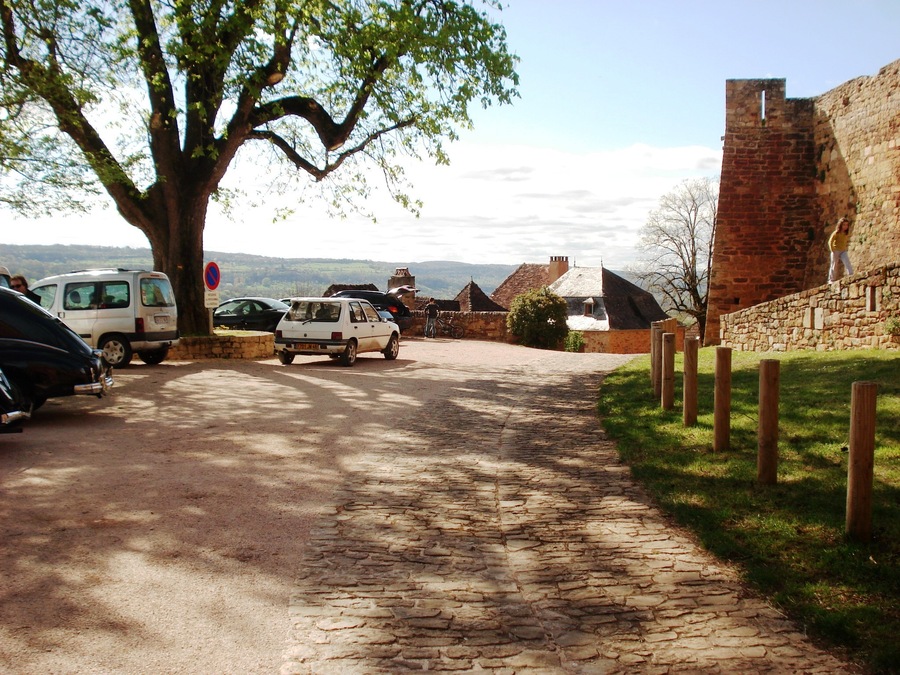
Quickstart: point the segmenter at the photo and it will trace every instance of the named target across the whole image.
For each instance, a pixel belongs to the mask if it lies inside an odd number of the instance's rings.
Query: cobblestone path
[[[282,673],[395,673],[418,670],[506,673],[845,673],[845,665],[816,648],[777,611],[747,592],[728,568],[711,558],[651,505],[603,434],[593,406],[603,373],[555,369],[550,355],[546,373],[517,368],[463,376],[444,399],[429,402],[430,418],[397,432],[392,449],[376,443],[360,459],[332,511],[315,527],[308,556],[303,560],[289,608],[293,624]]]

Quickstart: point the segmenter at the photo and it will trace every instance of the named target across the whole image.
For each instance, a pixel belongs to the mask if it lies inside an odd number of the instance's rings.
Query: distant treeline
[[[294,295],[321,295],[332,283],[373,284],[381,290],[387,290],[388,281],[398,267],[406,267],[415,278],[420,294],[451,300],[472,280],[488,295],[516,269],[518,265],[481,265],[447,261],[404,262],[386,262],[365,260],[298,258],[287,259],[243,254],[206,251],[204,262],[215,261],[221,269],[222,279],[219,289],[221,298],[251,295],[279,298]],[[0,264],[8,268],[12,274],[22,274],[32,283],[47,276],[78,270],[96,268],[111,268],[152,269],[152,257],[149,248],[113,247],[71,245],[0,245]]]

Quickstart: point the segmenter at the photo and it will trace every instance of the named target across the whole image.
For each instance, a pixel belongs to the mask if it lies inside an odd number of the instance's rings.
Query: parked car
[[[155,271],[115,269],[99,269],[82,271],[48,277],[37,282],[31,290],[40,297],[40,305],[65,322],[90,346],[102,350],[107,363],[116,367],[127,367],[135,352],[146,364],[158,364],[166,358],[170,347],[178,344],[177,309],[169,279],[164,273]]]
[[[372,304],[362,299],[333,296],[329,298],[293,298],[290,308],[278,324],[275,333],[275,351],[281,363],[287,365],[293,362],[295,355],[326,355],[332,358],[340,358],[343,365],[352,366],[360,353],[380,352],[389,360],[396,359],[399,353],[400,330],[397,323],[383,319]]]
[[[104,361],[102,351],[90,347],[70,328],[60,320],[19,293],[0,287],[0,368],[19,398],[18,403],[27,403],[37,410],[48,398],[75,395],[88,395],[103,396],[113,384],[111,366]]]
[[[403,302],[401,298],[402,293],[361,290],[344,290],[336,293],[332,297],[359,298],[367,300],[377,309],[391,312],[394,321],[399,327],[401,332],[407,330],[412,324],[412,315],[410,310]],[[410,287],[402,287],[406,289]]]
[[[244,297],[231,299],[221,304],[213,311],[213,327],[222,327],[235,329],[274,332],[278,323],[289,308],[288,304],[276,299],[260,297]]]
[[[19,392],[6,377],[4,372],[0,368],[0,433],[14,433],[22,430],[22,423],[30,417],[27,402],[23,401]]]

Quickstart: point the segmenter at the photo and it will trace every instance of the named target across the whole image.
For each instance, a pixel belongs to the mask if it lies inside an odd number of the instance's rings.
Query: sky
[[[281,199],[270,196],[228,218],[213,209],[207,224],[204,242],[206,251],[239,252],[287,258],[349,258],[412,264],[429,260],[509,264],[548,262],[550,256],[566,254],[574,265],[623,269],[636,260],[640,228],[661,197],[685,180],[718,175],[721,164],[726,79],[785,78],[788,98],[814,97],[857,77],[873,75],[900,56],[900,0],[619,0],[505,0],[505,9],[496,16],[505,27],[511,51],[519,55],[520,97],[512,106],[495,106],[475,112],[475,127],[448,148],[452,165],[437,167],[425,160],[407,167],[414,195],[425,202],[418,219],[391,201],[384,189],[377,189],[364,205],[378,220],[357,216],[339,220],[305,202],[284,222],[274,218]],[[0,239],[9,244],[83,244],[148,247],[146,237],[110,209],[79,218],[14,219]],[[235,171],[231,178],[250,185],[254,181]]]

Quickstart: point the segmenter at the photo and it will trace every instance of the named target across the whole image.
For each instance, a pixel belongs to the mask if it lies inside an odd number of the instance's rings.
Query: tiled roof
[[[496,288],[489,298],[507,310],[515,297],[529,291],[541,288],[550,284],[550,264],[534,264],[524,263]]]
[[[569,306],[570,317],[583,316],[584,299],[593,298],[595,302],[592,318],[607,322],[610,330],[644,329],[650,327],[651,322],[668,318],[651,293],[604,268],[572,268],[549,287],[551,291],[566,299]]]
[[[460,292],[455,299],[459,303],[460,311],[475,312],[482,312],[507,311],[504,307],[500,305],[487,296],[474,281],[470,281]]]

